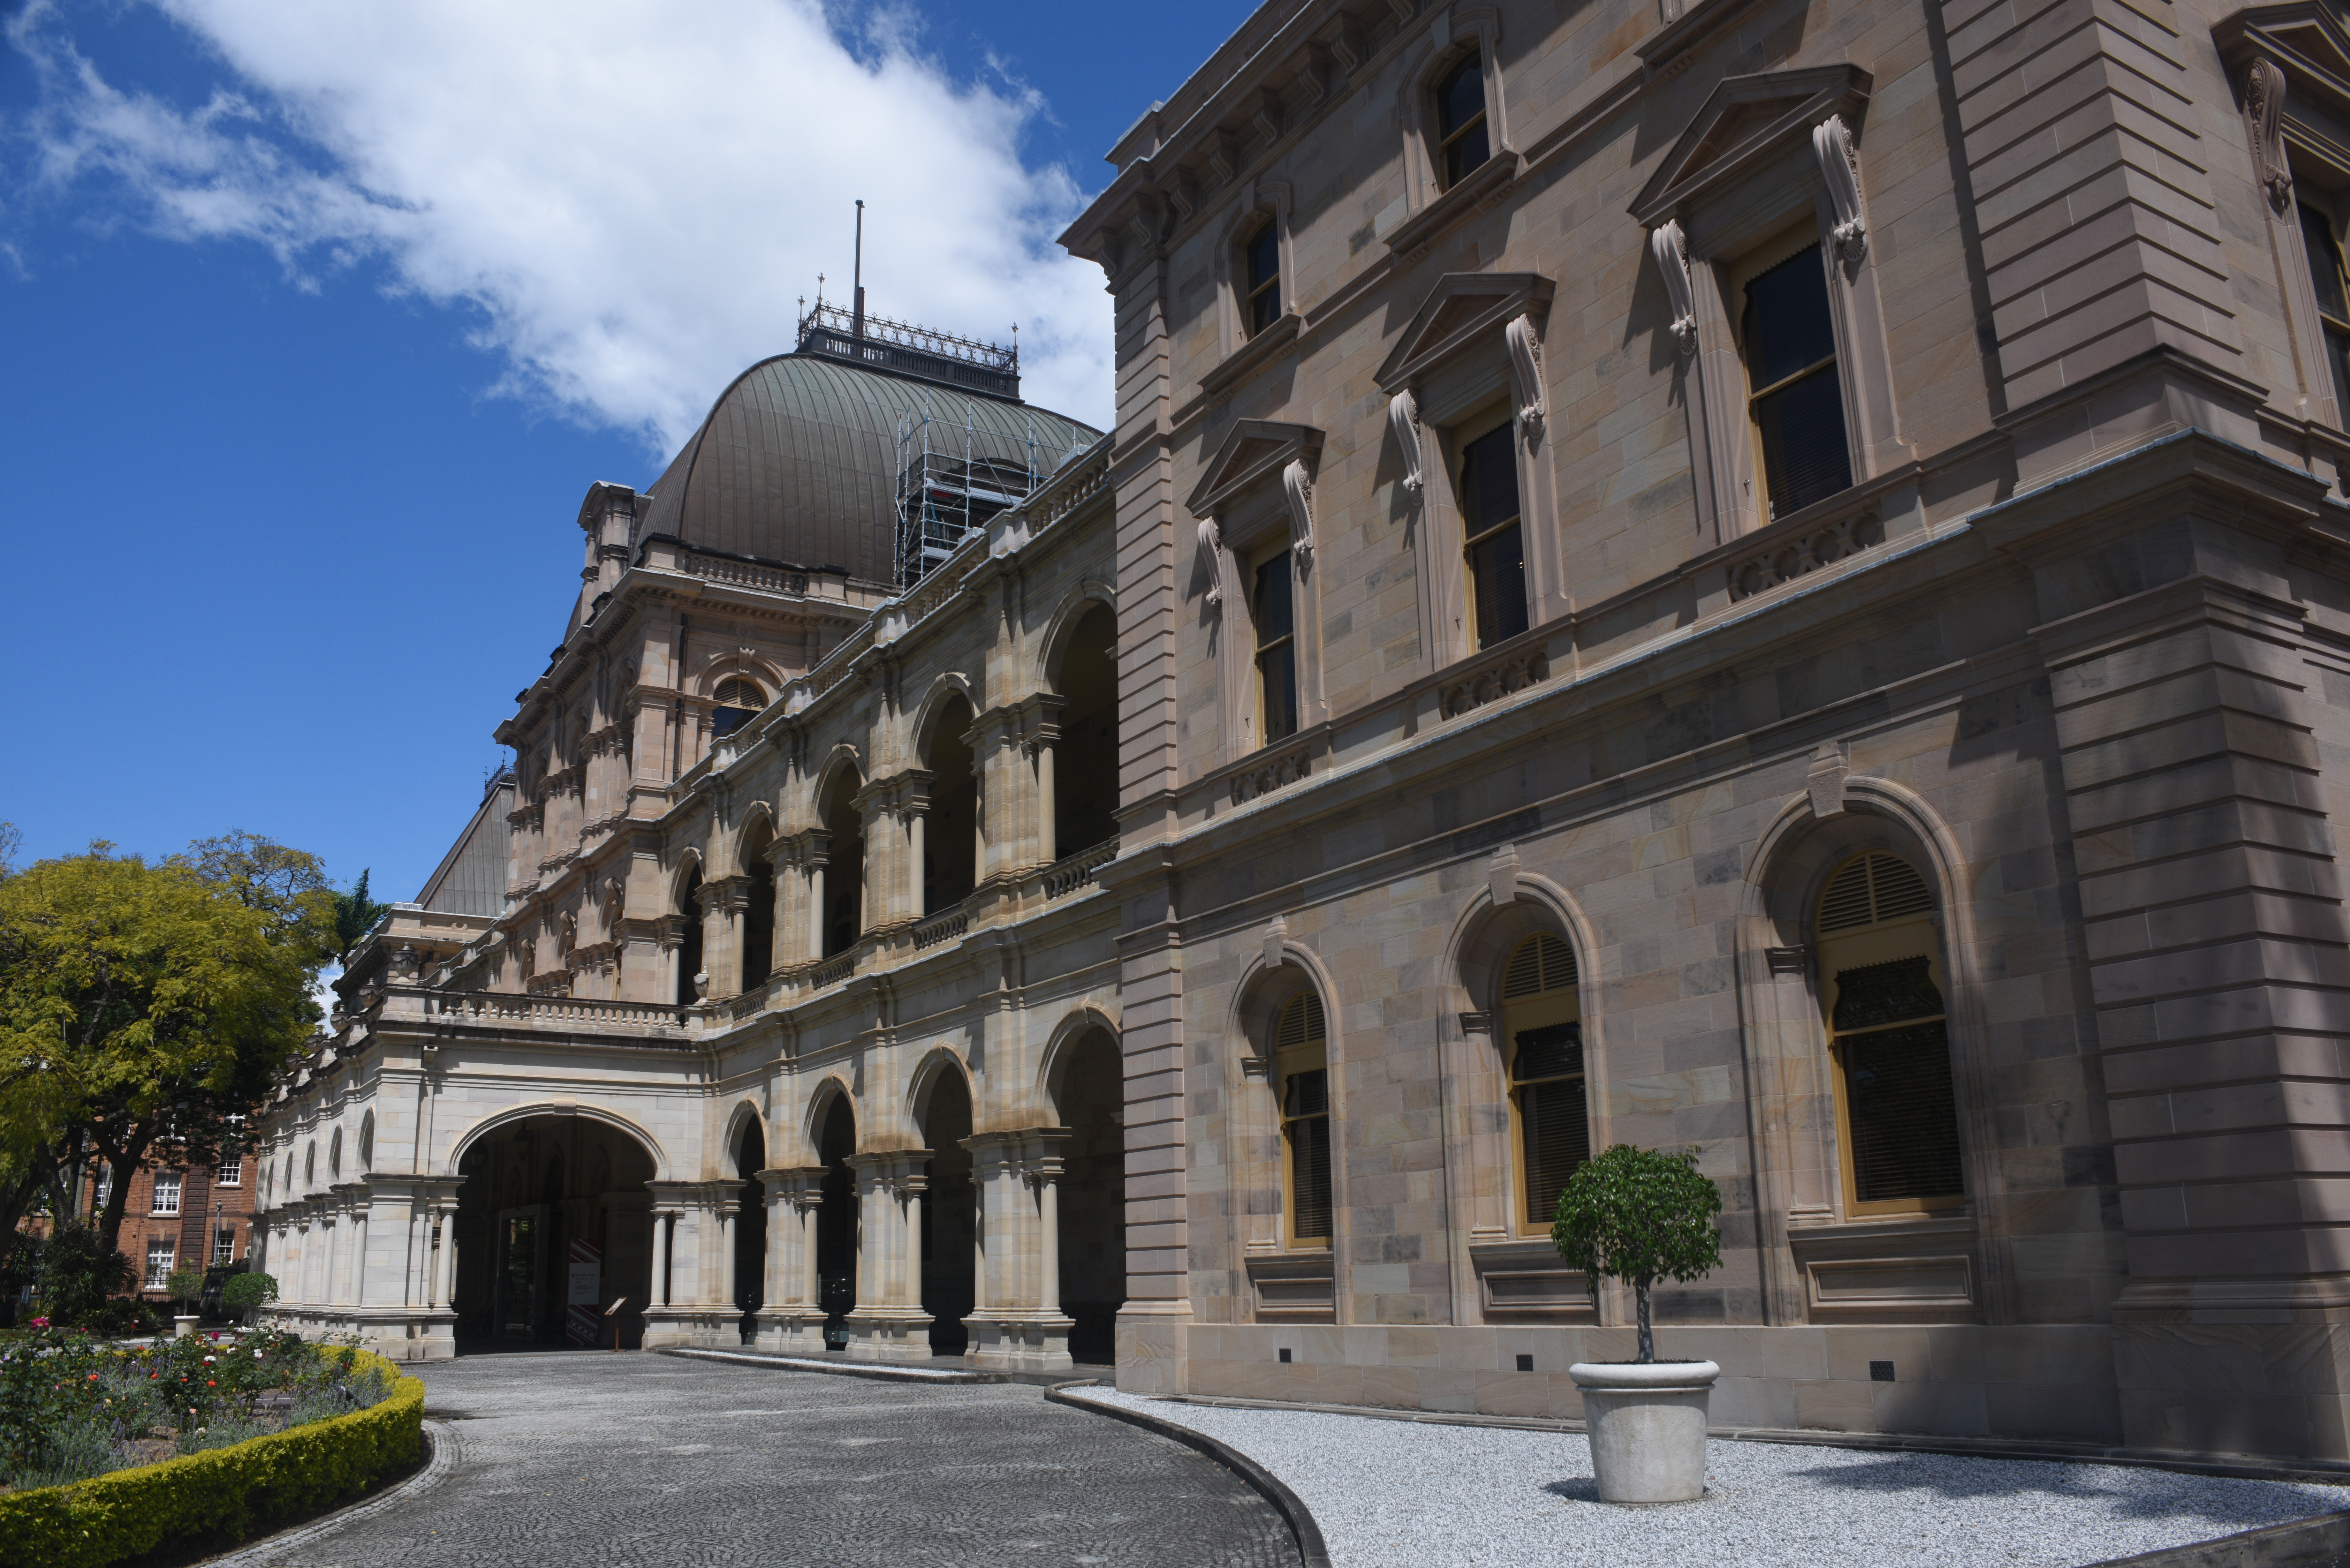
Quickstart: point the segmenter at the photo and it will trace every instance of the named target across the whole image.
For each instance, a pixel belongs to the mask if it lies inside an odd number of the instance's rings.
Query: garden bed
[[[419,1450],[423,1386],[378,1356],[353,1349],[314,1345],[282,1331],[194,1336],[128,1350],[72,1331],[38,1328],[0,1339],[0,1567],[96,1568],[192,1538],[234,1542],[260,1527],[352,1496],[415,1461]]]

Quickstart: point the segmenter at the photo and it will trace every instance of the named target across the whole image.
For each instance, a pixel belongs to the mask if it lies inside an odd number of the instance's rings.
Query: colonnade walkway
[[[1014,1384],[906,1384],[654,1355],[554,1352],[463,1358],[404,1367],[427,1383],[426,1416],[454,1434],[454,1462],[424,1490],[303,1545],[283,1560],[349,1568],[585,1563],[608,1568],[723,1564],[1092,1564],[1202,1568],[1295,1568],[1298,1548],[1280,1515],[1243,1482],[1193,1449],[1102,1416],[1045,1400],[1042,1388]]]

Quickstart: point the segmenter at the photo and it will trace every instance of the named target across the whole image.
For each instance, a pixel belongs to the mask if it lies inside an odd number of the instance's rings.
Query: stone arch
[[[757,1124],[764,1145],[767,1138],[767,1128],[758,1103],[748,1096],[737,1100],[729,1110],[717,1147],[721,1177],[732,1175],[723,1163],[732,1159],[746,1124]]]
[[[357,1148],[360,1172],[364,1174],[372,1168],[376,1123],[375,1112],[370,1108],[363,1116],[357,1142]]]
[[[1096,1030],[1107,1033],[1114,1043],[1123,1039],[1118,1020],[1107,1010],[1090,1002],[1073,1008],[1055,1023],[1042,1052],[1034,1090],[1038,1116],[1059,1121],[1062,1088],[1071,1054],[1078,1043]]]
[[[669,874],[665,913],[691,915],[695,912],[685,907],[691,885],[702,875],[703,864],[702,851],[687,846],[678,851],[675,862]]]
[[[1058,733],[1052,746],[1052,804],[1048,858],[1058,858],[1090,848],[1115,836],[1119,788],[1119,717],[1117,618],[1114,598],[1089,582],[1064,603],[1047,637],[1044,674],[1054,699],[1049,713]]]
[[[506,1127],[536,1117],[575,1116],[611,1128],[635,1139],[651,1160],[657,1182],[676,1179],[669,1155],[656,1137],[638,1122],[605,1107],[584,1104],[535,1101],[505,1108],[478,1119],[455,1139],[442,1164],[442,1176],[461,1176],[460,1165],[475,1147]]]
[[[821,896],[815,909],[816,958],[829,957],[847,950],[859,940],[872,916],[866,895],[866,823],[856,799],[866,784],[856,748],[845,742],[837,743],[816,774],[810,811],[818,831],[828,835],[821,853]]]
[[[1038,657],[1033,678],[1040,689],[1059,692],[1062,664],[1076,628],[1097,607],[1106,609],[1115,618],[1117,608],[1115,587],[1110,583],[1088,576],[1058,601],[1037,640]]]
[[[769,704],[774,702],[784,688],[785,677],[774,665],[745,649],[725,650],[711,658],[692,680],[693,693],[708,700],[726,680],[737,677],[749,679],[759,684]]]
[[[1440,1075],[1448,1101],[1468,1110],[1469,1200],[1477,1228],[1505,1229],[1512,1210],[1526,1220],[1523,1150],[1514,1137],[1502,992],[1503,969],[1523,940],[1540,930],[1559,937],[1574,954],[1586,1078],[1590,1147],[1595,1154],[1616,1141],[1606,1089],[1609,1084],[1605,1000],[1596,929],[1570,892],[1545,877],[1519,870],[1513,852],[1495,860],[1486,883],[1476,888],[1459,913],[1447,940],[1444,972],[1451,978],[1463,1037],[1471,1050]],[[1461,1274],[1457,1289],[1471,1290],[1474,1282]]]
[[[733,850],[734,867],[737,871],[750,870],[751,849],[763,840],[772,840],[779,832],[777,815],[771,803],[762,798],[754,801],[745,808],[731,837]]]
[[[820,817],[825,799],[837,786],[839,774],[845,768],[860,789],[866,781],[861,753],[856,745],[847,740],[835,742],[812,775],[810,795],[813,816]]]
[[[966,1063],[953,1046],[943,1043],[933,1045],[923,1054],[908,1077],[902,1110],[911,1127],[920,1128],[928,1111],[931,1098],[943,1075],[951,1075],[961,1079],[963,1089],[976,1101],[976,1085]]]
[[[306,1191],[316,1185],[317,1143],[314,1137],[307,1144],[305,1156],[303,1176],[303,1185]]]
[[[956,697],[961,697],[975,715],[982,706],[967,676],[952,670],[937,673],[918,703],[907,732],[917,765],[927,765],[923,763],[934,740],[933,730],[942,713]]]
[[[1333,1309],[1346,1299],[1348,1183],[1342,1152],[1347,1127],[1343,1106],[1347,1080],[1343,1012],[1335,981],[1316,952],[1286,935],[1285,921],[1277,919],[1264,931],[1259,950],[1251,953],[1238,978],[1226,1012],[1228,1125],[1232,1130],[1228,1155],[1234,1190],[1232,1246],[1236,1254],[1245,1246],[1279,1250],[1284,1244],[1283,1196],[1284,1182],[1272,1045],[1274,1028],[1282,1007],[1301,992],[1313,992],[1322,1002],[1332,1124],[1332,1229]]]
[[[865,1119],[851,1085],[840,1073],[833,1072],[821,1078],[810,1093],[797,1127],[805,1164],[816,1165],[826,1123],[835,1102],[844,1103],[858,1132],[858,1144],[863,1142]]]
[[[330,1136],[328,1150],[328,1171],[330,1181],[339,1181],[342,1173],[343,1129],[338,1126]]]
[[[1890,780],[1853,776],[1843,781],[1841,809],[1821,817],[1809,793],[1792,797],[1762,832],[1739,889],[1736,959],[1750,1096],[1749,1108],[1767,1321],[1804,1323],[1807,1292],[1787,1236],[1789,1220],[1801,1214],[1826,1220],[1843,1211],[1832,1073],[1816,966],[1815,907],[1830,874],[1854,853],[1877,848],[1912,862],[1930,884],[1944,975],[1950,981],[1946,1026],[1968,1198],[1977,1214],[1981,1316],[1992,1324],[2014,1321],[2013,1274],[1995,1121],[1997,1102],[1984,1038],[1983,968],[1966,857],[1948,823],[1919,794]]]

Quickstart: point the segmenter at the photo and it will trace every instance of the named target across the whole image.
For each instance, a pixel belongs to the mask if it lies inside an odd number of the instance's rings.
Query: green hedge
[[[413,1376],[398,1376],[390,1395],[373,1407],[237,1444],[111,1473],[73,1484],[0,1495],[0,1568],[101,1568],[174,1541],[199,1536],[239,1541],[277,1520],[337,1502],[366,1489],[385,1473],[414,1462],[420,1454],[424,1385]],[[362,1351],[362,1366],[380,1359]]]

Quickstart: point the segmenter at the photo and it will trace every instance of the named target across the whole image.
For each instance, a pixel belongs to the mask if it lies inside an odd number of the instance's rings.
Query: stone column
[[[738,1199],[724,1199],[715,1206],[718,1220],[719,1271],[722,1303],[730,1314],[739,1312],[739,1293],[737,1288],[736,1225],[741,1205]]]
[[[803,856],[806,872],[806,914],[804,955],[805,961],[815,962],[825,957],[827,869],[833,834],[816,830],[807,835],[807,846]]]
[[[754,886],[748,877],[738,875],[703,883],[701,896],[703,908],[703,969],[711,978],[705,1000],[716,1001],[740,994],[743,969],[740,940],[744,922],[743,917]]]
[[[931,1320],[920,1303],[919,1223],[920,1196],[927,1183],[920,1173],[931,1151],[912,1149],[854,1155],[848,1162],[857,1178],[862,1222],[858,1258],[858,1306],[847,1318],[850,1353],[862,1358],[889,1360],[926,1359],[930,1354],[926,1335]]]
[[[658,1207],[653,1213],[653,1259],[650,1284],[653,1307],[667,1307],[670,1303],[670,1274],[672,1213]]]
[[[981,1303],[967,1321],[971,1337],[966,1357],[978,1366],[1030,1371],[1057,1370],[1071,1366],[1066,1342],[1075,1324],[1059,1310],[1057,1184],[1064,1171],[1060,1151],[1071,1133],[1066,1128],[1042,1127],[1015,1132],[979,1135],[963,1141],[973,1159],[973,1180],[981,1206],[980,1232],[983,1241],[976,1294]]]

